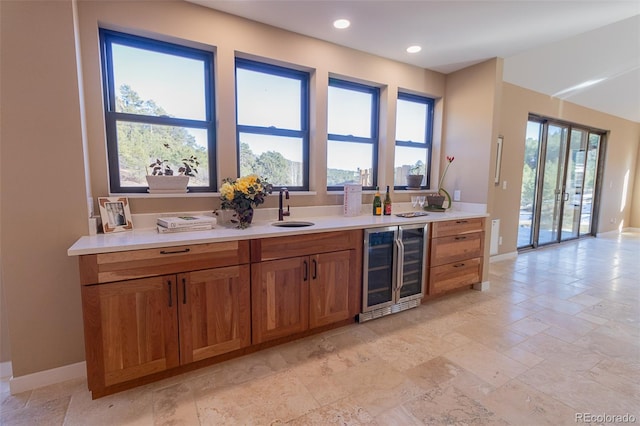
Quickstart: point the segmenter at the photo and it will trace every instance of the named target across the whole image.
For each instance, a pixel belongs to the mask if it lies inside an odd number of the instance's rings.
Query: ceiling
[[[640,0],[617,1],[577,0],[500,0],[496,1],[476,0],[469,1],[451,0],[351,0],[186,0],[191,2],[305,35],[446,74],[495,57],[504,58],[504,81],[590,108],[640,123]],[[351,26],[343,30],[333,29],[332,22],[340,17],[351,20]],[[419,53],[410,54],[404,49],[415,44],[423,46]],[[598,82],[588,87],[579,87],[587,82]]]

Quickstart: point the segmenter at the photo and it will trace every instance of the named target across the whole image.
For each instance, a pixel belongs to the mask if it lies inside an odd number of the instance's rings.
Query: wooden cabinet
[[[361,249],[362,231],[345,231],[257,240],[252,242],[252,332],[254,344],[289,336],[311,329],[354,319],[360,308],[361,283],[359,279],[361,266]]]
[[[175,276],[161,276],[102,285],[84,286],[82,292],[88,381],[90,390],[100,391],[106,387],[169,369],[179,364],[178,329],[175,289],[176,283]]]
[[[249,346],[251,342],[251,323],[250,268],[248,264],[191,272],[178,275],[178,309],[180,345],[180,364],[186,364],[201,360]]]
[[[484,248],[484,218],[474,218],[472,219],[462,219],[433,223],[430,251],[429,295],[435,295],[465,286],[469,286],[480,282],[482,278],[482,260]]]
[[[123,252],[89,256],[81,261],[82,294],[88,381],[89,387],[95,397],[109,393],[109,388],[183,365],[249,346],[251,333],[249,245],[247,241],[206,245]],[[187,269],[190,265],[189,258],[194,258],[193,266],[217,265],[221,267],[179,273],[114,281],[116,277],[135,277],[161,270]],[[155,268],[158,258],[167,260],[168,264]]]
[[[262,262],[252,265],[252,310],[253,324],[252,333],[254,344],[302,332],[308,328],[308,312],[307,305],[309,296],[308,257],[298,257],[285,259]]]
[[[349,303],[351,286],[353,282],[350,272],[355,271],[356,255],[355,249],[336,252],[326,253],[311,256],[310,263],[309,318],[309,328],[315,328],[348,319],[351,315]],[[356,279],[355,285],[359,285]]]

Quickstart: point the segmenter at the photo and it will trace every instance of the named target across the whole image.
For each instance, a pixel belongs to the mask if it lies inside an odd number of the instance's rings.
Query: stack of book
[[[192,231],[208,230],[213,229],[216,223],[216,218],[209,216],[177,216],[173,217],[161,217],[157,219],[157,229],[159,233],[168,233]]]

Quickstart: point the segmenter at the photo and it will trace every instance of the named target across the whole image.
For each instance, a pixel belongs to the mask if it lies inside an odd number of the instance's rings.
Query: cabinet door
[[[309,295],[309,327],[313,328],[337,322],[349,318],[350,314],[349,295],[350,291],[352,263],[351,258],[354,250],[347,250],[337,252],[327,253],[311,256]]]
[[[249,346],[251,342],[250,281],[250,270],[248,264],[193,272],[178,275],[178,304],[180,331],[180,361],[183,365]]]
[[[298,257],[294,258],[255,263],[251,266],[252,330],[253,343],[255,344],[304,331],[308,328],[309,272],[309,257]]]
[[[175,276],[171,275],[82,287],[83,311],[85,319],[85,338],[87,342],[87,364],[89,389],[97,389],[127,381],[172,368],[179,364]]]

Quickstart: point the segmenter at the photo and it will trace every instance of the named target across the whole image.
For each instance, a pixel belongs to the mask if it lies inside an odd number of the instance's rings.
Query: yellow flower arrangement
[[[237,220],[233,221],[238,223],[238,228],[246,228],[251,222],[253,214],[253,208],[265,202],[266,196],[272,192],[272,185],[268,183],[266,179],[254,174],[235,179],[231,178],[225,178],[220,189],[222,209],[232,209],[236,211]]]

